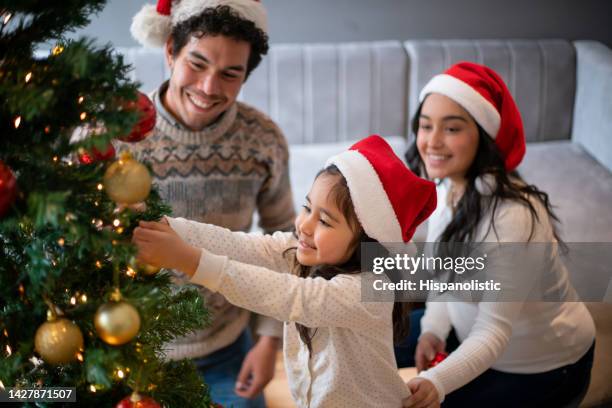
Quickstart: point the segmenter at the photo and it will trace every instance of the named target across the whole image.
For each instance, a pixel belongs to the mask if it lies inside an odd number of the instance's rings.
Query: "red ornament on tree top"
[[[138,97],[137,101],[131,101],[125,106],[129,110],[137,110],[140,114],[140,118],[129,135],[118,138],[123,141],[133,143],[138,142],[148,137],[155,127],[156,119],[156,111],[153,102],[144,94],[138,91]]]
[[[119,402],[116,406],[116,408],[162,408],[153,398],[141,395],[137,392],[133,392],[131,395],[125,398]]]
[[[14,201],[16,197],[17,193],[17,185],[16,180],[10,168],[0,161],[0,217],[4,216]]]

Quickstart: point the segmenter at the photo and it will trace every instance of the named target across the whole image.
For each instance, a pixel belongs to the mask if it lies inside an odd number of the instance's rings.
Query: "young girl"
[[[402,407],[411,393],[398,375],[393,353],[394,327],[403,321],[399,306],[387,302],[361,302],[360,244],[366,242],[408,242],[416,227],[428,217],[436,206],[435,185],[412,174],[381,137],[371,136],[353,145],[349,150],[331,158],[315,180],[295,224],[295,233],[278,232],[271,235],[247,234],[182,219],[167,218],[168,224],[144,222],[134,231],[133,240],[138,247],[140,261],[162,267],[177,269],[190,276],[191,281],[223,294],[232,304],[284,321],[284,353],[286,370],[293,398],[299,407]]]
[[[421,324],[421,331],[415,355],[418,370],[425,369],[436,353],[444,351],[448,334],[453,328],[461,344],[447,358],[408,383],[419,406],[434,406],[444,400],[444,406],[548,407],[577,406],[588,386],[594,346],[594,324],[585,306],[579,302],[554,245],[548,245],[551,251],[541,258],[543,265],[550,265],[542,292],[553,290],[564,295],[560,302],[428,302]],[[555,225],[556,219],[546,194],[522,180],[515,170],[525,154],[525,141],[520,114],[511,95],[503,81],[493,70],[477,64],[462,62],[433,78],[423,89],[420,96],[421,104],[412,123],[416,140],[405,156],[414,172],[438,180],[438,207],[429,221],[427,241],[455,243],[519,243],[523,242],[554,243],[560,242]],[[521,271],[509,268],[502,270],[507,282],[518,284]]]

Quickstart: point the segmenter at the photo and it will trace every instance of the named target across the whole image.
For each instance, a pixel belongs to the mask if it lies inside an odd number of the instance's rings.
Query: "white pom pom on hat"
[[[178,1],[166,0],[158,0],[157,5],[146,4],[134,17],[130,29],[132,35],[140,44],[151,47],[163,47],[171,33],[172,27],[192,17],[201,13],[206,9],[225,5],[231,8],[242,18],[252,22],[266,34],[268,30],[266,10],[259,0],[182,0]]]
[[[154,5],[147,4],[143,6],[141,10],[134,16],[130,29],[132,36],[142,45],[153,47],[163,47],[171,32],[171,16],[160,14]]]

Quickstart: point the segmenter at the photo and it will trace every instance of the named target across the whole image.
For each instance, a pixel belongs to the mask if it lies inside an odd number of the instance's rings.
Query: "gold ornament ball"
[[[141,322],[137,309],[129,303],[124,301],[112,302],[101,305],[98,309],[94,318],[94,323],[98,336],[106,343],[112,345],[121,345],[126,343],[133,339],[139,331]]]
[[[160,270],[161,269],[157,267],[149,264],[137,261],[136,260],[136,265],[138,270],[147,276],[151,276],[157,274]]]
[[[35,349],[41,356],[45,362],[56,365],[69,363],[77,359],[77,353],[83,349],[84,342],[82,333],[77,325],[69,320],[64,318],[57,319],[48,321],[42,324],[38,329],[35,335]]]
[[[119,159],[109,166],[105,173],[103,181],[105,191],[112,200],[119,204],[132,204],[144,201],[148,196],[151,189],[152,179],[148,169],[129,154],[124,152]]]

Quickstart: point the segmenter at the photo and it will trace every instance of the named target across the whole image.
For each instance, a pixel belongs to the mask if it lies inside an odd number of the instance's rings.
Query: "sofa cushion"
[[[527,182],[535,185],[548,194],[557,214],[561,221],[561,230],[563,239],[568,242],[612,242],[612,174],[605,168],[597,162],[577,144],[570,142],[558,141],[556,142],[534,143],[528,144],[525,159],[518,169]]]
[[[603,44],[593,41],[578,41],[574,43],[577,53],[577,86],[572,135],[573,140],[579,143],[592,155],[612,173],[612,145],[610,136],[612,132],[612,50]]]
[[[549,194],[550,199],[561,222],[561,236],[567,242],[612,242],[612,174],[584,151],[580,145],[570,142],[528,143],[526,158],[518,170],[526,180]],[[588,407],[608,406],[612,401],[612,388],[610,384],[612,371],[612,304],[601,302],[586,303],[596,324],[596,347],[590,387],[581,406]],[[571,280],[576,287],[585,286],[582,280],[593,271],[575,269],[568,265]]]

